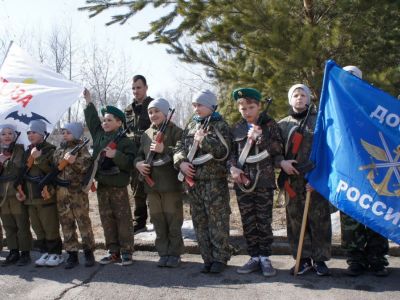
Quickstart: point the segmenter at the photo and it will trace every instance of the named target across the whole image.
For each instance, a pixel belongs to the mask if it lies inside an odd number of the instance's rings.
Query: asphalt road
[[[294,262],[290,256],[271,256],[273,264],[278,271],[278,276],[271,278],[265,278],[259,273],[254,273],[247,275],[240,275],[235,272],[236,268],[246,262],[249,257],[242,255],[233,257],[229,263],[229,267],[224,273],[217,275],[203,274],[199,272],[202,262],[199,255],[187,254],[183,256],[183,262],[180,268],[176,269],[157,268],[156,263],[158,256],[153,252],[136,252],[134,256],[135,261],[133,265],[124,267],[117,264],[103,266],[97,265],[89,269],[81,265],[71,270],[66,270],[61,266],[54,268],[38,268],[32,265],[25,267],[0,267],[0,299],[131,299],[230,299],[250,300],[261,299],[364,299],[400,299],[400,257],[390,257],[390,275],[386,278],[378,278],[369,273],[356,278],[347,277],[341,273],[346,266],[345,260],[341,258],[332,259],[328,264],[333,274],[329,277],[318,277],[314,272],[295,278],[288,273]],[[98,250],[95,257],[99,259],[106,251]],[[39,257],[39,253],[33,252],[34,259]],[[1,252],[2,260],[7,252]]]

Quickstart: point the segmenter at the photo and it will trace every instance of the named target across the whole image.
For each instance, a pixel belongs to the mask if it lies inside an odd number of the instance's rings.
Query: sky
[[[149,88],[148,94],[154,97],[159,97],[166,93],[172,94],[174,90],[184,88],[194,90],[205,83],[200,80],[205,76],[202,67],[182,63],[173,55],[167,54],[165,45],[150,45],[145,41],[133,41],[129,39],[139,31],[149,29],[149,23],[163,15],[168,10],[149,7],[135,16],[122,26],[118,24],[110,26],[104,26],[111,16],[119,10],[109,10],[89,20],[87,11],[78,11],[77,8],[86,5],[85,0],[0,0],[0,32],[7,30],[9,35],[17,37],[21,32],[33,30],[48,32],[53,26],[72,23],[73,35],[77,36],[80,44],[89,43],[93,37],[101,43],[113,46],[116,52],[122,49],[131,57],[131,65],[128,69],[132,75],[141,74],[147,78]]]

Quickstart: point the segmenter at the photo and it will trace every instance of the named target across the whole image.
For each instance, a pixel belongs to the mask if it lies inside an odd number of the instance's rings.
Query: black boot
[[[95,258],[92,250],[84,250],[85,262],[85,267],[90,267],[94,266],[95,262]]]
[[[78,256],[78,252],[76,251],[68,251],[69,256],[66,262],[65,269],[71,269],[78,265],[79,263]]]
[[[16,265],[19,266],[23,266],[27,265],[31,263],[30,251],[21,251],[21,255]]]
[[[17,263],[20,257],[19,251],[16,249],[11,249],[8,255],[5,260],[5,261],[2,262],[2,266],[8,266]]]

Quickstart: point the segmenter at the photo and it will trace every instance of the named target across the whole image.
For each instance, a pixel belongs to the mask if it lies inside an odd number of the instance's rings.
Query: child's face
[[[155,107],[151,107],[153,108],[148,109],[148,113],[150,120],[154,125],[159,126],[166,118],[164,114],[157,108]]]
[[[44,139],[44,137],[40,134],[36,132],[32,131],[28,131],[27,133],[29,142],[33,145],[36,145],[41,143]]]
[[[258,118],[260,109],[260,105],[257,103],[252,102],[248,102],[242,101],[238,106],[239,111],[244,119],[249,123],[254,125]]]
[[[103,122],[102,123],[102,127],[105,132],[112,132],[116,130],[120,127],[122,126],[122,121],[118,119],[112,114],[106,113],[104,116]]]
[[[63,129],[62,132],[64,141],[69,142],[73,141],[74,139],[73,135],[72,134],[72,133],[65,129]]]
[[[0,136],[0,140],[1,144],[6,145],[10,145],[14,139],[14,134],[13,130],[12,130],[8,128],[4,128],[1,132]]]
[[[307,95],[303,89],[299,88],[293,92],[290,102],[295,112],[301,112],[305,110],[307,103]]]
[[[209,116],[212,112],[212,110],[208,107],[198,103],[192,103],[193,108],[195,113],[196,114],[200,117],[203,118]]]

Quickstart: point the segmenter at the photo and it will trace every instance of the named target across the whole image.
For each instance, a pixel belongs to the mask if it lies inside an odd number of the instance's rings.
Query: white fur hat
[[[293,94],[295,90],[299,88],[303,90],[304,90],[305,94],[306,92],[307,98],[307,104],[311,103],[310,102],[311,92],[309,88],[306,85],[302,84],[295,84],[289,89],[288,96],[288,100],[290,105],[293,106],[291,102],[291,99]]]

